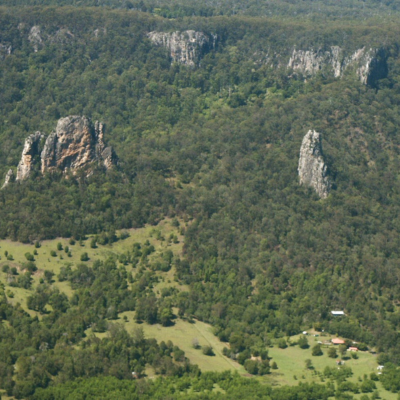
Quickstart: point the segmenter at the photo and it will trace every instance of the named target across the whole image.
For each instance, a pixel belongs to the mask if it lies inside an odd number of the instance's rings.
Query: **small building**
[[[345,315],[344,311],[331,311],[331,314],[334,316],[345,316]]]
[[[348,350],[349,351],[357,352],[358,350],[358,348],[356,347],[349,347]]]
[[[379,365],[377,368],[378,371],[382,371],[384,368],[384,366],[383,365]]]
[[[306,331],[301,332],[304,334],[302,335],[308,335],[308,332]]]
[[[336,345],[345,344],[345,341],[341,339],[337,338],[335,338],[331,340],[332,343]]]

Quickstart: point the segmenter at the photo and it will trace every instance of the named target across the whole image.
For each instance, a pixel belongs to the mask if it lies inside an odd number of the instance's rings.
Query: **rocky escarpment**
[[[317,131],[310,130],[304,137],[301,145],[298,169],[300,183],[312,187],[316,191],[320,198],[326,198],[328,195],[331,188],[331,185],[327,171],[327,167],[324,161],[322,150],[321,135]]]
[[[338,46],[331,46],[330,49],[325,51],[321,49],[299,50],[294,49],[288,63],[287,67],[299,72],[307,76],[313,76],[319,71],[325,68],[330,68],[336,78],[341,77],[347,69],[354,69],[361,82],[373,86],[377,80],[385,77],[388,72],[387,61],[387,55],[384,49],[376,49],[363,47],[348,55]]]
[[[25,141],[25,142],[22,154],[17,170],[16,181],[21,181],[27,179],[34,168],[36,163],[36,159],[40,152],[39,150],[40,142],[42,135],[39,131],[34,134],[31,134]]]
[[[59,120],[55,131],[48,136],[41,154],[41,170],[43,174],[48,171],[59,170],[66,172],[70,170],[73,172],[86,167],[96,161],[109,169],[116,163],[116,157],[111,147],[106,147],[104,143],[104,125],[98,121],[93,125],[88,118],[79,116],[70,116]]]
[[[154,31],[147,34],[149,38],[155,45],[163,46],[169,50],[172,61],[186,65],[195,66],[200,60],[202,56],[215,47],[216,35],[209,36],[201,32],[197,32],[193,30],[188,30],[183,32],[175,31],[177,32],[158,32]]]
[[[42,48],[48,43],[63,44],[67,43],[74,39],[74,35],[69,29],[65,28],[60,28],[56,31],[54,33],[50,34],[43,33],[41,27],[37,25],[31,26],[28,36],[28,40],[32,46],[35,52],[39,51]],[[22,30],[25,28],[23,23],[20,28]]]
[[[84,169],[90,171],[90,167],[95,164],[104,166],[107,171],[117,164],[117,158],[112,147],[106,147],[104,140],[104,126],[100,121],[93,124],[89,118],[82,116],[69,116],[58,121],[56,130],[48,136],[42,150],[41,147],[41,140],[44,136],[39,132],[31,135],[26,139],[20,162],[17,169],[16,181],[22,181],[28,178],[33,170],[40,169],[43,174],[47,172],[58,171],[75,173],[79,170]],[[11,169],[6,177],[3,187],[7,186],[13,179],[13,174]]]

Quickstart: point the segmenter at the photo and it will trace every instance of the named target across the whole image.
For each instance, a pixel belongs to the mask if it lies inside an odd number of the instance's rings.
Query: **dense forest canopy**
[[[25,183],[11,183],[0,192],[0,237],[28,243],[60,236],[79,240],[89,235],[154,224],[166,217],[179,218],[185,235],[184,254],[174,261],[177,281],[190,287],[188,291],[173,294],[168,305],[157,303],[158,310],[177,306],[180,315],[210,322],[221,340],[230,344],[230,355],[246,360],[272,340],[296,334],[311,326],[362,342],[381,353],[381,360],[389,364],[386,381],[389,388],[399,375],[395,365],[400,364],[400,229],[399,136],[400,78],[398,2],[207,2],[200,5],[194,2],[74,1],[31,1],[5,0],[0,8],[0,177],[17,166],[26,137],[37,130],[50,135],[60,117],[80,114],[106,123],[105,137],[118,154],[119,166],[108,173],[98,167],[91,176],[33,173]],[[236,376],[204,376],[185,360],[171,360],[177,350],[170,344],[158,344],[150,339],[132,339],[120,326],[113,327],[111,339],[90,338],[80,350],[74,348],[89,326],[115,317],[115,313],[135,310],[149,320],[156,304],[148,281],[140,288],[127,280],[123,269],[110,260],[64,272],[63,279],[73,284],[78,279],[75,296],[69,300],[46,285],[32,293],[31,306],[38,310],[42,301],[54,309],[40,321],[8,303],[4,289],[0,303],[1,330],[0,387],[18,398],[58,398],[78,390],[93,392],[92,381],[83,382],[79,388],[68,382],[79,377],[111,376],[125,380],[134,368],[140,373],[148,363],[168,377],[167,386],[175,387],[177,379],[198,380],[199,388],[208,388],[207,380],[224,388],[226,395],[248,385],[255,394],[273,399],[324,398],[334,395],[332,386],[306,386],[295,389],[265,389]],[[385,73],[366,86],[357,75],[356,67],[349,66],[338,78],[328,64],[312,76],[287,67],[294,50],[328,53],[337,45],[348,58],[360,49],[380,49],[385,65]],[[300,186],[297,170],[300,145],[309,128],[320,132],[333,189],[327,199],[321,200],[312,189]],[[148,32],[182,32],[190,29],[215,39],[192,67],[173,61],[168,49],[151,42]],[[132,383],[133,391],[181,398],[156,383]],[[60,363],[72,351],[72,364],[86,360],[80,370]],[[114,389],[112,378],[98,378],[110,394]],[[335,320],[330,310],[345,309],[346,317]],[[51,354],[45,357],[39,348],[45,341]],[[108,360],[99,371],[95,368],[100,358]],[[59,389],[45,389],[53,383],[66,385]],[[29,277],[16,282],[29,288]],[[14,364],[22,365],[12,381]],[[39,360],[35,366],[29,360],[34,354]],[[28,336],[26,347],[18,345]],[[161,322],[155,311],[153,320]],[[89,277],[85,284],[79,276]]]

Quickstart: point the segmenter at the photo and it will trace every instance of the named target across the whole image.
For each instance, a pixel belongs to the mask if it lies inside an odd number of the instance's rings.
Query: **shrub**
[[[83,261],[88,261],[89,259],[88,253],[86,252],[85,252],[81,254],[80,260]]]
[[[56,257],[57,255],[56,251],[52,250],[51,249],[50,254],[52,257]]]

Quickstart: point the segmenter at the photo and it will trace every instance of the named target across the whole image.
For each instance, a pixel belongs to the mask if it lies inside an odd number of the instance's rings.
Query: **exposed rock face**
[[[355,68],[355,72],[363,84],[373,85],[377,80],[386,76],[388,72],[388,68],[386,62],[387,56],[384,49],[367,49],[364,47],[355,51],[352,55],[345,56],[344,51],[338,46],[332,46],[328,51],[309,49],[311,50],[298,50],[294,49],[292,55],[289,60],[287,67],[300,72],[307,76],[313,76],[319,71],[326,67],[331,68],[336,78],[341,77],[346,69],[351,68]]]
[[[50,42],[59,44],[66,43],[74,39],[74,35],[67,29],[63,28],[61,28],[53,35],[49,37]]]
[[[41,171],[43,173],[59,170],[65,173],[69,171],[75,173],[81,169],[89,169],[92,164],[97,163],[104,166],[108,170],[117,164],[118,160],[116,155],[112,147],[106,147],[104,141],[104,124],[97,121],[94,125],[89,118],[82,116],[69,116],[58,121],[56,130],[48,136],[41,152],[40,143],[43,136],[39,131],[31,135],[26,139],[20,162],[17,169],[16,181],[22,181],[28,178],[33,170],[36,169],[40,157]],[[14,178],[13,171],[9,170],[7,174],[2,188],[6,187]]]
[[[6,44],[0,43],[0,59],[4,59],[6,56],[11,54],[12,50],[12,46],[8,44]]]
[[[341,50],[338,46],[332,46],[330,51],[323,51],[319,49],[315,51],[313,49],[304,51],[305,50],[294,50],[287,66],[289,68],[301,72],[305,75],[313,76],[324,67],[328,65],[332,67],[334,71],[334,76],[337,77],[341,76],[342,71]]]
[[[33,25],[28,36],[28,39],[30,43],[31,43],[36,53],[43,44],[43,40],[41,36],[41,32],[40,27],[35,25],[34,27]]]
[[[14,179],[14,173],[12,169],[11,169],[7,172],[3,186],[0,188],[2,189],[9,185],[9,183],[13,181]]]
[[[191,66],[196,65],[204,54],[213,48],[215,45],[216,36],[210,37],[201,32],[197,32],[193,30],[189,30],[182,32],[177,31],[169,33],[165,32],[159,32],[153,31],[148,34],[149,39],[155,44],[167,48],[170,52],[172,61]]]
[[[310,130],[304,137],[301,145],[298,169],[300,183],[314,188],[314,189],[321,198],[325,198],[328,196],[331,186],[327,172],[327,168],[324,161],[323,157],[321,140],[321,136],[318,132]]]
[[[35,166],[35,157],[40,154],[39,147],[42,136],[41,132],[36,132],[35,134],[31,134],[25,141],[25,142],[20,162],[19,162],[17,170],[16,181],[21,181],[27,179]]]
[[[58,121],[55,132],[51,133],[46,140],[45,145],[41,154],[41,169],[42,173],[54,170],[60,170],[64,172],[71,170],[73,172],[86,167],[96,161],[101,163],[108,169],[112,168],[116,161],[115,155],[111,147],[106,148],[103,140],[104,136],[104,125],[97,121],[94,126],[88,118],[79,116],[69,116]]]
[[[43,48],[46,44],[53,43],[60,45],[65,44],[75,39],[75,35],[67,28],[59,28],[55,33],[49,34],[43,33],[40,26],[34,24],[31,28],[28,35],[28,39],[32,46],[35,52],[39,51],[42,47]],[[25,26],[24,24],[21,24],[17,27],[22,31],[24,30]]]

